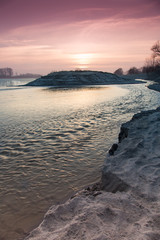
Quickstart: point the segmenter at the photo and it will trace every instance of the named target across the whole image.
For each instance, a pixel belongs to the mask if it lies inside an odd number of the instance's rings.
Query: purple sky
[[[17,73],[30,72],[45,74],[51,71],[81,68],[108,71],[113,71],[121,66],[125,70],[133,66],[140,67],[151,54],[150,48],[156,41],[160,39],[160,0],[154,0],[83,0],[79,1],[73,0],[61,0],[57,1],[53,0],[0,0],[0,67],[12,67]]]

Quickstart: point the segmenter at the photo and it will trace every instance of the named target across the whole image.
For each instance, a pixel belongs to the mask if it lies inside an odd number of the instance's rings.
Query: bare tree
[[[151,50],[153,51],[153,57],[156,58],[154,57],[159,57],[160,55],[160,41],[159,40],[152,46]]]
[[[154,64],[155,68],[160,68],[160,41],[157,41],[152,47],[151,49],[153,53],[152,56],[152,57],[154,60]]]
[[[148,58],[145,60],[145,64],[142,69],[142,72],[145,73],[153,72],[155,69],[155,62],[153,58]]]
[[[146,59],[145,64],[145,66],[143,68],[143,72],[149,73],[151,72],[155,72],[159,73],[160,71],[160,41],[157,41],[151,48],[152,53],[151,57]]]

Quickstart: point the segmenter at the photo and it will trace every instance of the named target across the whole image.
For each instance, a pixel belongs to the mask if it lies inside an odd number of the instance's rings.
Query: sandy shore
[[[104,164],[101,182],[94,185],[78,193],[72,198],[65,203],[57,206],[52,206],[46,214],[43,221],[25,240],[69,240],[73,239],[112,240],[160,240],[160,147],[160,107],[158,109],[140,113],[133,116],[132,120],[122,125],[118,144],[113,146],[107,156]]]

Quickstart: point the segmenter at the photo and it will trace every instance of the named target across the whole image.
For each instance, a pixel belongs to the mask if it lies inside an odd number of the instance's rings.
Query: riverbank
[[[155,84],[150,84],[148,87],[149,89],[154,90],[160,92],[160,83],[153,83]]]
[[[154,74],[152,75],[151,76],[152,81],[153,79],[153,83],[152,83],[147,87],[152,90],[159,91],[160,93],[160,75],[158,74]]]
[[[133,116],[132,120],[122,125],[119,137],[119,142],[115,149],[118,148],[115,152],[111,151],[106,158],[102,173],[102,181],[80,192],[63,204],[51,207],[45,216],[43,222],[25,240],[44,240],[54,239],[58,240],[81,239],[100,239],[129,240],[152,239],[156,240],[160,239],[160,211],[158,210],[160,206],[160,180],[159,176],[160,168],[159,164],[160,152],[159,148],[160,140],[160,107],[155,110],[142,112]]]

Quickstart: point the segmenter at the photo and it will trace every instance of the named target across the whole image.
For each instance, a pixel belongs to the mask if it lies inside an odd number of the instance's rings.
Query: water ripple
[[[160,97],[158,93],[148,90],[142,85],[135,85],[133,86],[123,86],[122,90],[116,87],[92,90],[87,91],[82,89],[83,95],[80,90],[56,91],[48,91],[40,88],[36,89],[23,89],[12,91],[12,97],[5,90],[0,97],[0,125],[1,129],[0,136],[1,141],[0,146],[0,199],[2,199],[0,204],[1,224],[0,236],[5,240],[16,239],[17,233],[17,226],[20,226],[23,232],[30,230],[33,225],[38,223],[49,206],[65,198],[70,194],[89,184],[98,180],[100,176],[100,170],[107,152],[111,144],[116,141],[121,123],[126,121],[135,113],[142,110],[157,107],[160,103]],[[114,96],[110,99],[107,97],[108,91],[113,91]],[[78,94],[85,96],[81,105]],[[12,223],[16,220],[16,226]]]

